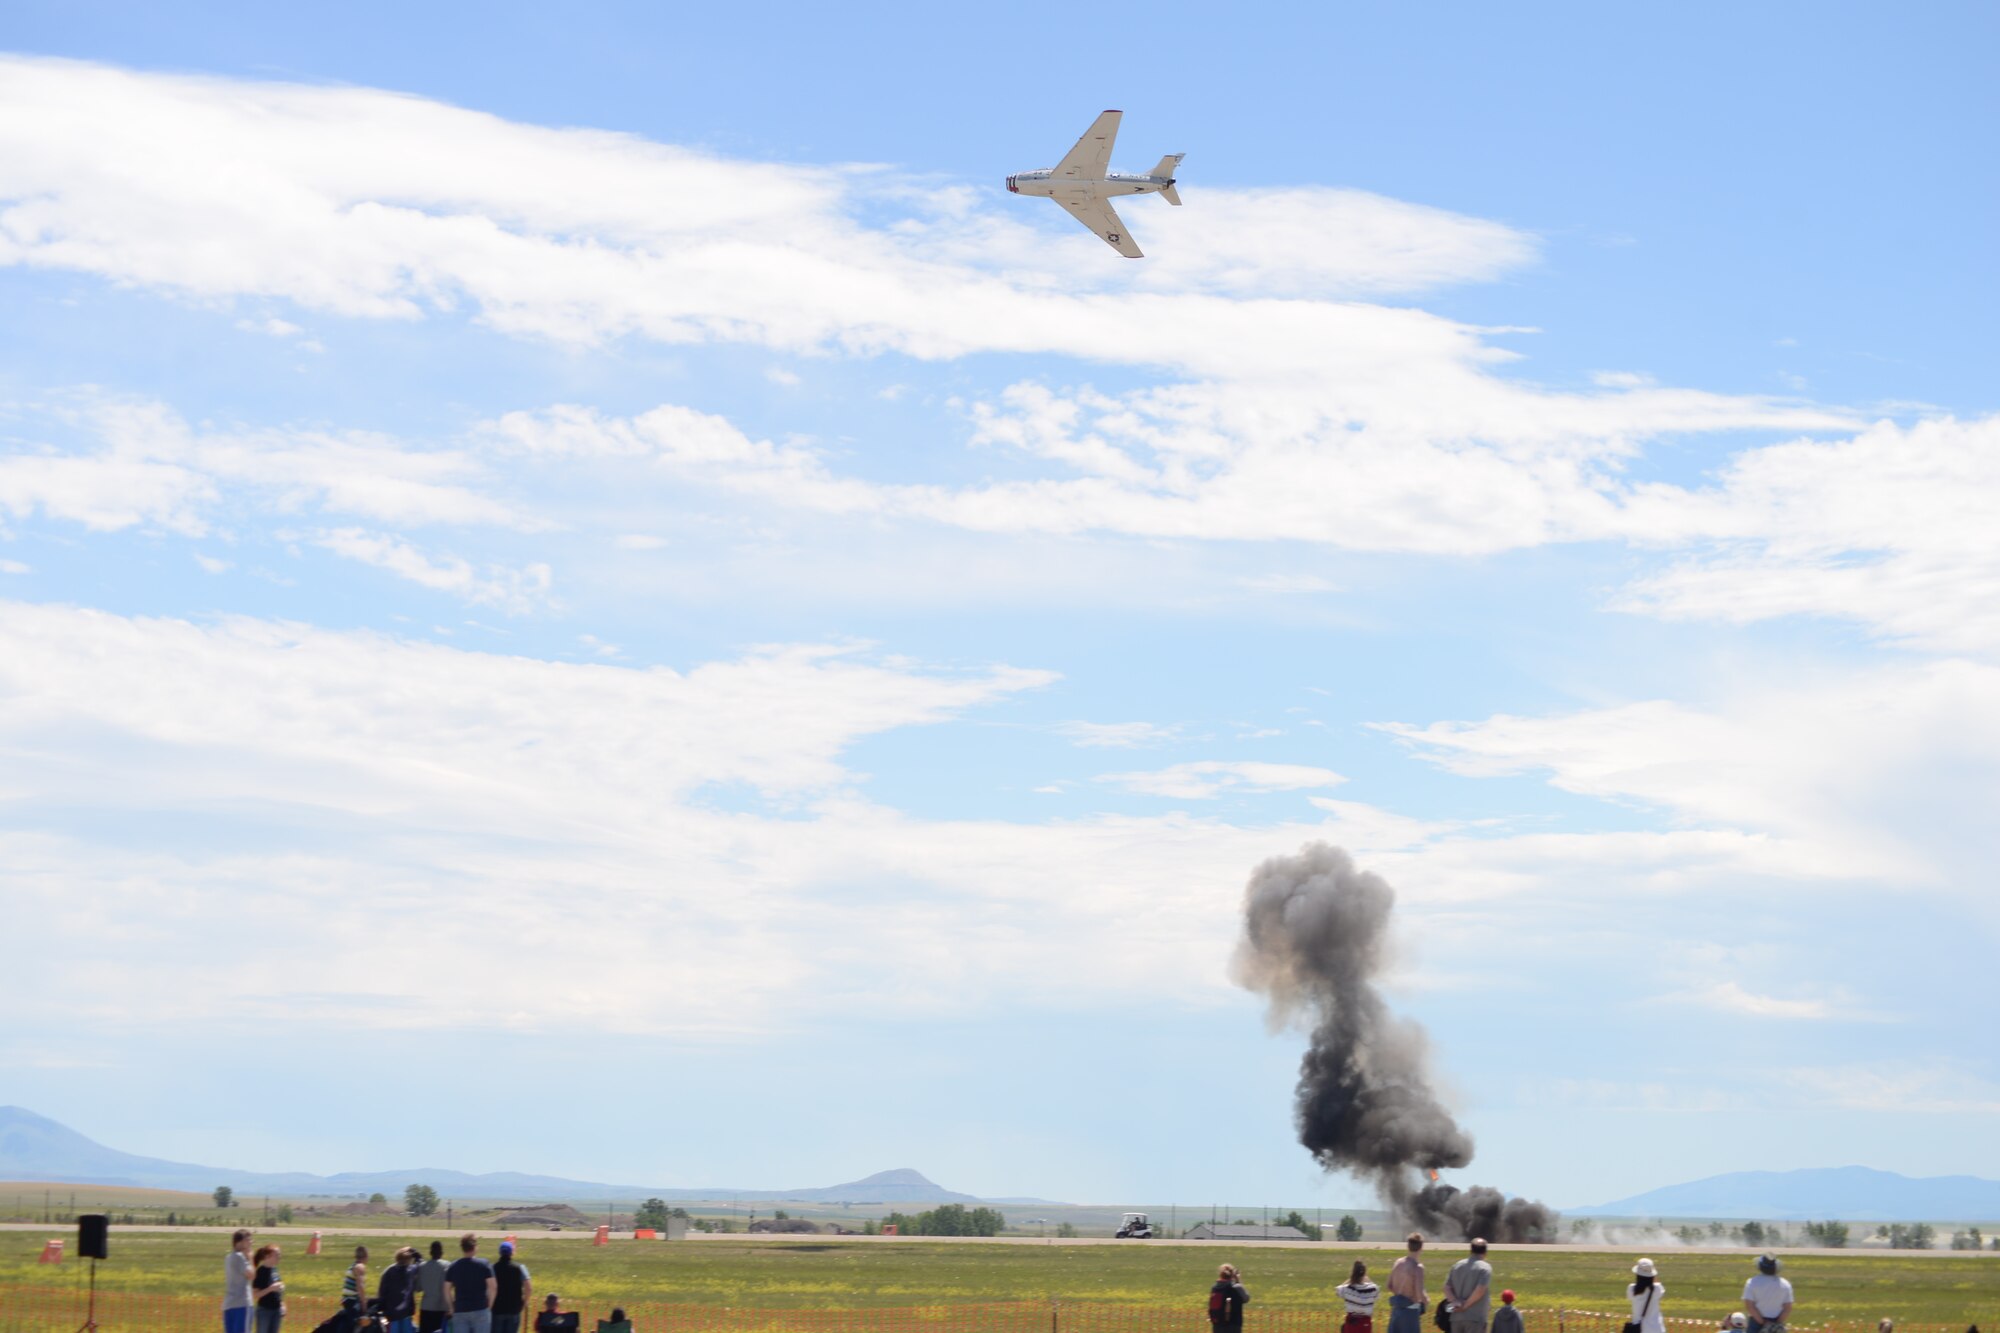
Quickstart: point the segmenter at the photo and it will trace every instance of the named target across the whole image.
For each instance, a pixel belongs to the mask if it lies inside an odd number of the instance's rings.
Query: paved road
[[[1165,1238],[1148,1241],[1120,1240],[1108,1237],[1044,1238],[1035,1236],[941,1237],[689,1232],[686,1240],[700,1242],[901,1244],[914,1243],[1089,1246],[1098,1245],[1233,1248],[1240,1245],[1264,1247],[1378,1252],[1397,1247],[1394,1240],[1352,1242],[1296,1240],[1229,1242]],[[1671,1254],[1754,1255],[1765,1252],[1788,1256],[1852,1257],[1892,1253],[1898,1258],[1981,1259],[1981,1254],[1943,1250],[1886,1250],[1875,1247],[1828,1249],[1803,1247],[1750,1249],[1738,1246],[1671,1247]],[[281,1235],[310,1236],[316,1228],[326,1237],[392,1237],[408,1239],[450,1239],[452,1232],[437,1228],[390,1228],[325,1225],[318,1227],[292,1225],[254,1228],[259,1236]],[[510,1234],[524,1241],[574,1242],[593,1240],[594,1232],[586,1227],[558,1232],[480,1228],[476,1232],[489,1241]],[[113,1225],[115,1233],[194,1234],[230,1235],[234,1227]],[[1660,1245],[1565,1244],[1554,1248],[1577,1253],[1648,1254],[1660,1251]],[[35,1223],[0,1223],[0,1231],[41,1233],[73,1242],[73,1227]],[[1456,1250],[1450,1242],[1434,1242],[1429,1249],[1434,1255]],[[631,1232],[613,1232],[613,1241],[630,1242]],[[1495,1246],[1500,1251],[1526,1247]]]

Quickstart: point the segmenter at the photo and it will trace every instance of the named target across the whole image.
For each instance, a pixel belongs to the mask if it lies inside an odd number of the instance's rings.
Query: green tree
[[[213,1192],[214,1206],[219,1209],[226,1209],[234,1206],[234,1197],[232,1188],[226,1185],[216,1187]]]
[[[424,1184],[411,1184],[406,1188],[404,1198],[406,1211],[412,1217],[425,1217],[434,1215],[438,1209],[440,1201],[437,1191],[432,1187]]]
[[[1320,1228],[1305,1218],[1302,1213],[1295,1209],[1277,1220],[1276,1225],[1293,1227],[1313,1240],[1321,1240]]]
[[[1363,1236],[1363,1226],[1353,1215],[1343,1215],[1337,1225],[1336,1236],[1339,1240],[1352,1242],[1361,1240]]]
[[[633,1222],[635,1228],[665,1229],[671,1213],[663,1199],[656,1197],[649,1197],[634,1211]]]
[[[1805,1228],[1807,1236],[1817,1245],[1824,1248],[1846,1248],[1851,1231],[1844,1222],[1830,1220],[1822,1222],[1807,1222]]]
[[[373,1205],[379,1205],[387,1203],[386,1195],[380,1192],[374,1192],[369,1197],[368,1202]]]
[[[276,1219],[279,1225],[289,1225],[293,1220],[293,1209],[289,1203],[280,1203],[276,1210]]]
[[[1766,1229],[1760,1222],[1748,1221],[1737,1228],[1737,1233],[1743,1245],[1750,1247],[1758,1247],[1764,1244],[1766,1239]]]
[[[1058,1224],[1057,1233],[1057,1238],[1075,1238],[1078,1232],[1072,1223],[1066,1221]]]

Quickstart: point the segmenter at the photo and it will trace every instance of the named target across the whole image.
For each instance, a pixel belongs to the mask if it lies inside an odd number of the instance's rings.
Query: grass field
[[[1197,1303],[1221,1260],[1238,1262],[1261,1309],[1325,1310],[1339,1304],[1332,1291],[1357,1255],[1384,1274],[1392,1251],[1238,1246],[776,1242],[723,1239],[672,1243],[620,1241],[608,1246],[526,1236],[521,1247],[538,1289],[601,1307],[612,1302],[703,1302],[736,1307],[849,1309],[1045,1299],[1171,1306]],[[2000,1255],[1857,1253],[1788,1258],[1785,1269],[1800,1293],[1799,1321],[1867,1320],[1888,1314],[1909,1322],[2000,1327]],[[1498,1283],[1516,1289],[1524,1306],[1617,1310],[1632,1255],[1565,1249],[1495,1250]],[[160,1293],[217,1291],[226,1237],[114,1230],[112,1258],[100,1267],[99,1285],[108,1290]],[[1735,1305],[1752,1260],[1743,1254],[1658,1253],[1671,1316],[1717,1318]],[[332,1306],[342,1264],[354,1241],[328,1232],[322,1257],[307,1259],[304,1235],[270,1233],[284,1248],[288,1294],[304,1307]],[[9,1285],[82,1282],[85,1265],[71,1260],[55,1270],[36,1264],[42,1237],[32,1232],[0,1232],[0,1301]],[[378,1260],[393,1253],[397,1240],[366,1237]],[[1431,1258],[1434,1286],[1455,1252]]]

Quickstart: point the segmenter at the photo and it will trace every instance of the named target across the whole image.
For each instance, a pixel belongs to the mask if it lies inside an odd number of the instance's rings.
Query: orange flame
[[[1429,1177],[1432,1182],[1438,1181],[1440,1177],[1439,1171],[1435,1169],[1431,1169],[1429,1172]]]

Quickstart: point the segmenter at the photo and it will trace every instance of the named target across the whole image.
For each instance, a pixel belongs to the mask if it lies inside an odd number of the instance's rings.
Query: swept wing
[[[1071,214],[1123,256],[1133,258],[1143,257],[1143,253],[1126,231],[1121,219],[1108,201],[1084,197],[1057,195],[1058,200]]]
[[[1056,180],[1103,180],[1107,174],[1112,151],[1122,118],[1122,110],[1105,110],[1053,171]]]

